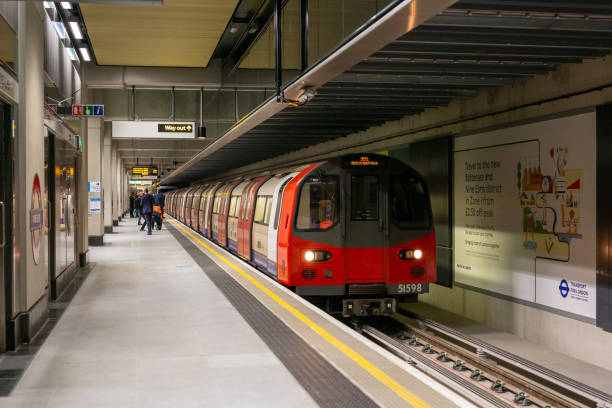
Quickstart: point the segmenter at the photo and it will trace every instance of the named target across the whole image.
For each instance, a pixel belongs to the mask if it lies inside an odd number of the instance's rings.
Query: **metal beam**
[[[413,30],[417,27],[454,3],[457,0],[413,0],[401,2],[387,9],[377,17],[371,19],[352,36],[343,42],[324,59],[311,67],[294,81],[284,88],[284,92],[288,99],[297,99],[298,92],[303,88],[309,86],[318,88],[349,69],[357,63],[380,49],[382,45],[388,44],[400,36]],[[273,97],[256,109],[231,128],[220,138],[189,161],[180,167],[163,181],[174,185],[179,179],[182,172],[230,143],[257,126],[265,120],[286,108],[288,104],[279,104]]]

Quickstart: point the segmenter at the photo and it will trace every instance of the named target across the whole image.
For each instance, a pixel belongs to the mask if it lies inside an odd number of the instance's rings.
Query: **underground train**
[[[250,263],[273,278],[331,313],[353,316],[387,315],[393,313],[399,301],[415,301],[418,294],[429,291],[429,283],[436,281],[435,235],[428,192],[422,176],[410,166],[396,159],[382,155],[361,154],[343,156],[263,175],[212,182],[167,192],[165,211],[191,229]]]

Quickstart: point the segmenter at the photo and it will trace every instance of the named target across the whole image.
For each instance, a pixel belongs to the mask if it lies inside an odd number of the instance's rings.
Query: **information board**
[[[454,163],[454,253],[455,279],[458,283],[542,305],[574,314],[595,318],[596,275],[595,199],[596,151],[595,113],[587,113],[457,138],[455,142]]]
[[[133,167],[131,173],[133,178],[137,178],[151,176],[157,176],[158,174],[158,168],[156,167],[149,166],[145,167]]]

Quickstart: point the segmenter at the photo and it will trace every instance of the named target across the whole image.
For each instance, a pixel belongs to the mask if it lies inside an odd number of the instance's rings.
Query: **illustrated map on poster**
[[[588,317],[595,317],[595,114],[589,113],[456,138],[454,158],[454,209],[455,279],[458,283]]]

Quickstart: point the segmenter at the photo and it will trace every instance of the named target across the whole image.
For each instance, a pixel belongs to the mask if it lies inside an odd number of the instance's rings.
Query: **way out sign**
[[[104,105],[72,105],[72,116],[87,116],[100,117],[104,116]]]

